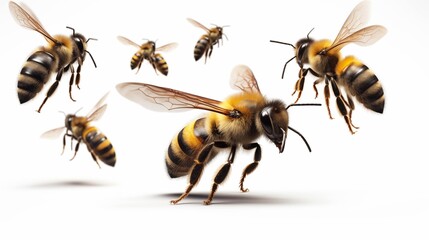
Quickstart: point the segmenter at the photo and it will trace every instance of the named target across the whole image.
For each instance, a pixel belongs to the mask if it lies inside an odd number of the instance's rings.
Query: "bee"
[[[116,153],[109,139],[95,127],[91,125],[91,122],[99,120],[103,115],[107,107],[107,104],[103,104],[107,94],[105,94],[86,116],[78,116],[75,114],[68,114],[65,118],[65,126],[50,130],[42,134],[42,138],[56,138],[62,134],[66,130],[65,134],[63,136],[63,146],[62,153],[63,155],[66,144],[66,137],[71,138],[71,144],[75,139],[77,142],[74,149],[74,156],[69,160],[73,160],[78,152],[80,143],[83,142],[87,147],[94,161],[95,161],[100,168],[98,160],[114,168],[116,161]]]
[[[292,104],[288,106],[281,100],[268,100],[261,93],[254,75],[247,66],[239,65],[232,72],[231,78],[233,87],[241,92],[228,97],[224,102],[168,88],[135,82],[127,82],[116,85],[118,92],[126,98],[148,108],[159,110],[194,109],[200,109],[210,111],[206,116],[193,121],[184,127],[172,140],[165,155],[166,164],[169,176],[173,178],[189,176],[189,183],[184,193],[178,198],[170,202],[175,205],[189,195],[192,189],[198,182],[206,164],[212,160],[221,149],[230,149],[229,156],[226,162],[215,175],[213,185],[210,193],[204,204],[210,204],[219,185],[225,180],[234,161],[236,151],[240,146],[244,149],[254,151],[253,162],[246,166],[242,174],[239,185],[242,192],[249,191],[244,186],[245,177],[255,170],[261,159],[261,147],[256,141],[260,136],[264,136],[274,143],[281,154],[284,150],[288,129],[298,134],[304,141],[310,151],[310,146],[302,135],[289,125],[289,116],[287,111],[290,106],[321,105],[319,104]]]
[[[167,63],[161,54],[155,51],[165,51],[170,50],[176,47],[178,43],[170,43],[157,48],[154,41],[148,41],[140,45],[132,41],[127,38],[122,36],[118,36],[118,40],[124,44],[129,45],[133,45],[139,49],[132,57],[130,65],[132,70],[137,68],[137,74],[141,66],[141,65],[145,59],[151,64],[157,74],[157,71],[161,72],[163,75],[168,76],[168,67]]]
[[[325,82],[324,95],[329,117],[332,119],[329,103],[330,93],[330,85],[335,96],[338,109],[344,118],[350,132],[353,134],[358,127],[354,126],[351,119],[352,112],[355,108],[353,97],[357,99],[366,108],[379,113],[383,113],[385,101],[384,92],[381,84],[374,72],[354,56],[341,57],[340,50],[351,42],[361,46],[368,46],[376,42],[386,34],[386,28],[380,25],[374,25],[363,27],[368,22],[369,2],[363,1],[354,8],[344,23],[334,41],[324,39],[316,41],[309,37],[301,39],[294,45],[271,40],[271,42],[286,44],[295,48],[295,56],[286,62],[283,70],[282,79],[287,64],[295,58],[300,68],[299,77],[295,85],[295,90],[292,95],[298,93],[296,101],[298,101],[303,90],[305,78],[308,72],[319,78],[312,84],[317,98],[318,94],[316,85]],[[346,91],[347,100],[341,92],[341,88]],[[304,68],[304,64],[309,65],[309,68]]]
[[[200,28],[206,31],[206,34],[203,34],[197,42],[194,49],[194,57],[195,61],[197,61],[203,56],[205,56],[205,64],[207,60],[207,58],[211,56],[213,50],[213,46],[217,44],[218,44],[219,47],[219,40],[221,40],[224,35],[227,39],[227,37],[223,32],[223,27],[216,26],[210,29],[193,19],[189,18],[187,20],[192,24],[195,26]]]
[[[40,113],[42,108],[48,99],[56,90],[64,72],[70,71],[71,75],[69,83],[69,95],[71,100],[75,101],[72,96],[72,85],[75,84],[79,90],[81,68],[87,52],[90,56],[96,68],[97,67],[92,56],[87,50],[87,44],[89,40],[96,40],[92,38],[86,39],[82,34],[76,33],[72,27],[66,27],[73,32],[71,36],[59,35],[52,36],[47,32],[34,14],[29,10],[25,10],[26,6],[21,6],[16,3],[11,1],[9,4],[10,13],[20,26],[33,30],[43,35],[49,45],[40,47],[31,54],[23,66],[18,78],[17,89],[18,97],[21,104],[22,104],[32,99],[41,91],[43,87],[48,81],[53,72],[57,73],[55,81],[50,87],[45,98],[37,111]],[[75,77],[75,71],[73,65],[76,61],[78,65]]]

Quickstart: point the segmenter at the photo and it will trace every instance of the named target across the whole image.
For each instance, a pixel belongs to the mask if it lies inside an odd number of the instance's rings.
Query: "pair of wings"
[[[350,43],[354,43],[363,46],[368,46],[376,42],[380,39],[387,33],[387,29],[380,25],[373,25],[364,27],[369,20],[370,10],[369,1],[363,1],[356,6],[349,15],[340,30],[332,44],[326,51],[330,51],[334,50],[338,51],[346,45]]]
[[[50,42],[57,43],[58,41],[49,34],[44,28],[36,16],[29,8],[22,4],[21,5],[21,6],[16,3],[11,1],[10,3],[9,1],[9,8],[13,18],[14,18],[17,23],[23,27],[36,31],[43,35],[48,42]]]
[[[138,44],[127,38],[122,36],[119,36],[117,37],[120,42],[126,45],[131,45],[136,47],[139,48],[142,46]],[[157,51],[167,51],[176,48],[178,44],[176,43],[170,43],[156,48]]]
[[[126,98],[149,109],[156,111],[162,111],[186,109],[198,109],[210,111],[229,116],[234,115],[234,109],[229,109],[220,107],[221,101],[216,100],[177,90],[138,82],[125,82],[117,85],[116,87],[119,93]],[[250,68],[244,65],[238,65],[233,70],[231,76],[231,87],[245,92],[261,94],[255,77]]]
[[[86,116],[88,121],[89,122],[99,120],[104,114],[106,110],[108,104],[104,104],[104,102],[108,95],[108,93],[106,93],[96,104]],[[67,127],[64,126],[56,128],[47,131],[40,136],[43,138],[56,138],[62,134],[66,128]]]

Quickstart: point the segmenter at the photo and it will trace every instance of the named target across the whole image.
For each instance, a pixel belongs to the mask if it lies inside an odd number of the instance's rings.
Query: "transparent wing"
[[[385,35],[388,31],[384,27],[379,25],[375,25],[369,26],[364,28],[364,25],[368,22],[370,10],[369,7],[369,1],[363,1],[356,6],[349,15],[340,30],[336,38],[333,42],[331,46],[326,50],[329,51],[334,49],[339,50],[346,45],[350,43],[354,43],[363,46],[367,46],[372,44],[376,42]]]
[[[165,45],[164,45],[156,48],[157,51],[168,51],[173,49],[177,47],[179,45],[176,43],[170,43]]]
[[[233,109],[226,109],[219,106],[222,102],[173,89],[161,87],[143,83],[135,82],[126,82],[117,85],[116,87],[119,93],[126,98],[149,109],[156,111],[160,111],[184,109],[200,109],[215,112],[226,115],[230,115],[233,114]]]
[[[130,45],[134,46],[138,48],[140,48],[140,45],[134,42],[127,38],[122,36],[118,36],[117,39],[122,43],[126,45]]]
[[[92,109],[87,115],[88,120],[91,121],[95,121],[101,118],[103,115],[107,107],[107,104],[104,104],[104,102],[107,97],[109,93],[106,93],[96,104]]]
[[[231,87],[234,89],[240,90],[244,92],[253,92],[260,93],[260,89],[259,89],[257,81],[253,73],[249,67],[245,65],[238,65],[232,70],[230,82]]]
[[[41,138],[45,138],[50,139],[58,138],[64,131],[66,129],[63,125],[63,127],[59,127],[54,129],[52,129],[43,133],[41,136]]]
[[[23,27],[36,31],[43,35],[47,41],[51,41],[55,43],[57,42],[43,27],[42,25],[34,14],[29,10],[25,10],[25,9],[14,2],[10,1],[12,2],[9,2],[9,8],[12,15],[16,22]]]
[[[189,18],[187,18],[188,21],[195,26],[200,28],[208,32],[210,31],[209,29],[197,21],[193,19]]]

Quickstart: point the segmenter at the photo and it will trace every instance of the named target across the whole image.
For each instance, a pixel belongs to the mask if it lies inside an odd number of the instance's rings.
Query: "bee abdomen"
[[[95,127],[90,128],[84,132],[84,139],[88,147],[93,154],[106,164],[113,167],[115,165],[116,161],[116,154],[114,149],[111,143],[104,134],[98,131]]]
[[[155,66],[157,70],[161,72],[163,75],[167,76],[168,74],[168,66],[165,60],[161,55],[162,54],[156,53],[153,57],[153,61],[155,62]]]
[[[44,85],[49,79],[55,64],[55,57],[50,53],[46,51],[36,51],[29,57],[21,70],[18,80],[17,87],[18,97],[21,104],[26,102],[30,100],[36,96],[40,92]]]
[[[132,70],[136,68],[142,60],[142,56],[140,52],[138,52],[134,54],[131,60],[130,65]]]
[[[165,159],[168,173],[171,178],[175,178],[187,175],[189,171],[194,164],[194,161],[197,153],[201,150],[205,143],[208,137],[208,133],[205,129],[205,118],[201,118],[192,123],[189,124],[182,129],[173,139],[168,148]]]
[[[379,113],[383,113],[384,107],[384,92],[380,82],[374,73],[365,65],[359,65],[351,64],[343,71],[340,77],[345,81],[349,90],[352,95],[356,96],[357,100],[363,104],[367,108]]]
[[[194,57],[195,61],[197,61],[202,57],[206,50],[209,44],[209,38],[207,35],[203,35],[198,41],[194,49]]]

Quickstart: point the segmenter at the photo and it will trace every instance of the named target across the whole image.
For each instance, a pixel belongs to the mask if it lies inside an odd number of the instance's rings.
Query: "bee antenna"
[[[75,35],[75,29],[71,27],[67,26],[66,27],[66,28],[71,29],[73,31],[73,35]]]
[[[88,38],[86,41],[86,43],[89,43],[87,42],[91,40],[98,41],[98,39],[94,38]]]
[[[293,57],[286,62],[283,69],[282,76],[282,80],[284,78],[284,74],[286,69],[287,64],[291,61],[297,57],[295,56]]]
[[[321,104],[317,103],[293,103],[295,104],[291,104],[286,107],[286,111],[289,107],[296,106],[321,106]]]
[[[311,150],[310,146],[307,141],[303,135],[293,128],[289,126],[288,125],[288,129],[289,129],[294,132],[302,138],[302,139],[305,143],[309,151],[310,153],[311,151]]]
[[[74,114],[75,116],[81,109],[82,111],[82,107],[78,109]]]
[[[294,48],[295,50],[296,48],[293,44],[279,41],[274,40],[270,40],[270,42],[282,44],[290,46]]]
[[[66,115],[67,114],[63,111],[59,111],[59,113],[62,113],[65,117]]]
[[[96,69],[97,67],[97,66],[94,59],[92,55],[89,51],[85,50],[86,54],[87,52],[88,54],[92,60],[95,67]]]
[[[309,38],[310,33],[315,29],[313,28],[308,32],[307,37],[308,40]]]

